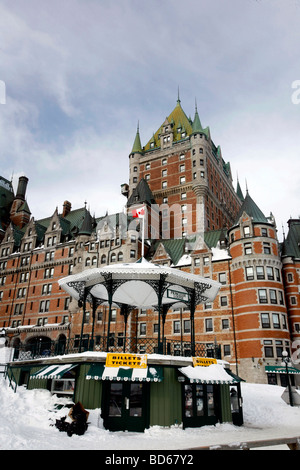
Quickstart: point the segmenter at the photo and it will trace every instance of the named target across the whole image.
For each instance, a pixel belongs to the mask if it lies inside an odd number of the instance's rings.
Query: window
[[[140,335],[146,335],[146,323],[140,323]]]
[[[252,247],[251,243],[245,243],[244,246],[244,251],[245,255],[249,255],[252,254]]]
[[[165,158],[163,159],[162,160],[162,165],[167,165],[167,159]]]
[[[106,255],[103,254],[101,258],[101,264],[105,264],[106,262]]]
[[[146,174],[145,176],[145,180],[148,181],[150,180],[150,174]]]
[[[191,325],[190,320],[184,320],[183,324],[184,328],[184,333],[190,333],[191,331]]]
[[[282,291],[278,291],[279,303],[280,305],[284,305],[284,299]]]
[[[287,281],[289,282],[293,282],[293,275],[290,273],[288,273],[287,276]]]
[[[260,303],[267,303],[267,290],[265,289],[258,289],[259,304]]]
[[[42,288],[42,295],[47,295],[51,294],[52,288],[52,284],[44,284]]]
[[[180,179],[180,184],[184,184],[186,181],[186,180],[185,176],[181,176]]]
[[[181,160],[185,159],[185,154],[181,154],[179,158]]]
[[[275,313],[272,314],[273,328],[278,329],[280,329],[280,321],[279,314]]]
[[[167,175],[167,170],[165,169],[163,170],[162,171],[162,177],[166,177]]]
[[[272,267],[266,267],[267,277],[268,280],[274,280],[274,272]]]
[[[277,297],[276,290],[270,289],[269,293],[270,295],[270,302],[273,304],[277,304]]]
[[[246,279],[249,280],[253,280],[254,278],[254,268],[252,267],[247,267],[245,268],[246,272]]]
[[[150,168],[150,163],[146,163],[145,168],[147,170],[151,169]]]
[[[270,340],[264,340],[264,349],[265,357],[274,357],[273,346],[272,341]]]
[[[167,188],[167,181],[163,181],[162,183],[162,187],[163,189]]]
[[[266,237],[268,236],[268,233],[266,228],[262,228],[261,231],[261,236]]]
[[[270,243],[264,242],[263,245],[263,253],[266,254],[271,254],[271,252]]]
[[[219,282],[224,285],[225,283],[226,285],[226,273],[219,273]]]
[[[41,313],[48,312],[49,310],[50,300],[44,300],[40,302],[39,311]]]
[[[205,319],[205,331],[208,332],[212,332],[213,330],[213,320],[212,318],[209,318]]]
[[[135,258],[136,254],[136,250],[130,250],[130,258]]]
[[[225,345],[223,346],[224,356],[230,356],[231,354],[230,345]]]
[[[270,328],[270,322],[269,313],[261,313],[261,324],[262,328]]]
[[[245,226],[244,229],[244,237],[249,237],[250,235],[250,228],[249,226]]]
[[[185,164],[181,164],[179,167],[179,171],[182,172],[186,171],[185,170]]]
[[[229,320],[227,319],[222,319],[222,329],[229,329]]]
[[[256,273],[257,279],[265,279],[264,269],[265,268],[261,266],[257,266],[256,269]]]
[[[180,322],[181,321],[177,320],[173,322],[173,332],[174,334],[179,333],[180,333]]]
[[[228,305],[227,296],[221,296],[220,299],[220,305],[222,306],[226,306]]]
[[[208,266],[209,264],[209,257],[208,256],[204,256],[203,259],[203,264],[204,266]]]
[[[51,268],[46,268],[44,272],[44,279],[51,278],[53,278],[54,273],[54,269],[53,267]]]
[[[183,193],[181,193],[181,200],[183,200],[187,198],[187,196],[185,192]]]

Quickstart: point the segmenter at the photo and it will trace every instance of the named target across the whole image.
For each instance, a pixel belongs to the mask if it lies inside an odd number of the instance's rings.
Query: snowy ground
[[[55,407],[58,401],[65,405],[67,400],[57,398],[45,390],[27,390],[23,387],[18,387],[15,394],[0,373],[0,401],[1,405],[0,422],[0,450],[135,450],[177,450],[190,449],[198,446],[213,445],[279,437],[289,437],[300,436],[300,408],[287,405],[281,398],[284,389],[277,386],[242,383],[242,390],[244,405],[244,426],[238,427],[226,423],[215,426],[208,426],[200,428],[183,430],[179,427],[163,428],[156,426],[149,429],[143,433],[111,432],[104,429],[100,417],[100,410],[90,410],[89,423],[88,429],[84,435],[68,437],[66,433],[60,431],[54,426],[50,426],[59,418],[67,415],[68,409],[63,406],[58,412]]]

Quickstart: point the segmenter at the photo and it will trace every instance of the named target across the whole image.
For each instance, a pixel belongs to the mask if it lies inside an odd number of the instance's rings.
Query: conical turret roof
[[[247,190],[247,193],[243,203],[239,211],[238,215],[236,219],[235,224],[238,224],[241,217],[244,212],[250,217],[251,217],[253,222],[256,223],[269,223],[269,221],[250,196]]]

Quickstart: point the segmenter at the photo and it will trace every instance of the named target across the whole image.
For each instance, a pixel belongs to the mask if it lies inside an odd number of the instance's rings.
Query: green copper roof
[[[173,239],[157,240],[154,244],[151,255],[152,257],[155,252],[160,244],[161,244],[165,247],[164,248],[170,257],[173,264],[176,265],[185,252],[185,239],[184,238],[180,239]]]
[[[243,203],[244,199],[244,198],[240,185],[238,180],[237,184],[237,188],[236,192],[238,197]]]
[[[142,178],[137,185],[136,188],[133,189],[132,193],[127,202],[127,207],[141,203],[146,203],[150,205],[156,203],[151,190],[147,182],[144,178]]]
[[[250,196],[247,190],[247,193],[243,203],[239,211],[238,215],[236,219],[235,224],[238,224],[241,217],[244,212],[250,217],[251,217],[253,222],[256,223],[269,223],[268,219],[267,219],[259,208]]]
[[[193,133],[202,133],[203,131],[203,130],[198,113],[197,108],[196,106],[194,119],[192,127]]]
[[[192,125],[181,106],[180,100],[178,98],[176,106],[170,114],[166,119],[173,127],[173,134],[174,136],[173,141],[179,141],[183,138],[181,134],[183,130],[186,132],[187,136],[191,135],[193,132]],[[146,145],[144,150],[150,150],[150,144],[154,138],[155,148],[160,147],[160,138],[159,136],[162,130],[163,123]],[[182,130],[178,132],[179,128]]]
[[[131,153],[142,153],[142,148],[140,138],[139,130],[139,126],[138,126],[134,142],[133,147]]]
[[[287,237],[283,242],[282,245],[282,256],[290,256],[294,258],[300,259],[300,219],[292,219],[288,221],[289,225],[289,231]]]

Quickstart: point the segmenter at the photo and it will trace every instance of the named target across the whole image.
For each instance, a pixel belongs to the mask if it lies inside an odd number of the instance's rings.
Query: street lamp
[[[282,350],[282,361],[281,366],[284,367],[285,367],[286,371],[287,382],[289,395],[290,406],[293,406],[293,402],[292,391],[289,376],[288,367],[291,367],[292,365],[290,358],[288,357],[288,353],[285,349],[283,352]]]

